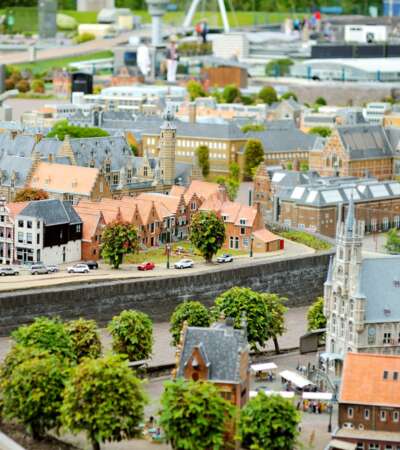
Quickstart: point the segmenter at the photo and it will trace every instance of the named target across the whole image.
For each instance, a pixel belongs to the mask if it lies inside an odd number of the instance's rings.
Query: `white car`
[[[70,273],[89,273],[90,270],[87,264],[76,264],[73,266],[71,266],[67,268],[67,272]]]
[[[194,262],[190,259],[181,259],[181,260],[175,263],[174,266],[177,269],[191,268],[194,266]]]
[[[220,263],[226,263],[234,261],[232,255],[228,254],[224,254],[218,257],[217,258],[217,262]]]

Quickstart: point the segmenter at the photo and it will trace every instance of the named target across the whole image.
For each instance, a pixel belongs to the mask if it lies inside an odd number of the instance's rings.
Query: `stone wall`
[[[297,306],[309,304],[323,292],[323,284],[326,276],[330,252],[325,252],[318,255],[312,255],[275,260],[270,262],[262,262],[255,260],[253,265],[215,267],[215,271],[193,274],[184,271],[178,272],[171,270],[171,277],[147,278],[80,285],[59,287],[0,294],[0,334],[5,335],[18,326],[31,321],[37,316],[46,315],[57,315],[66,320],[79,317],[92,318],[102,325],[123,309],[133,308],[148,313],[155,322],[168,321],[173,310],[179,302],[189,299],[199,300],[210,306],[217,295],[234,286],[247,286],[259,291],[275,292],[288,297],[288,306]]]

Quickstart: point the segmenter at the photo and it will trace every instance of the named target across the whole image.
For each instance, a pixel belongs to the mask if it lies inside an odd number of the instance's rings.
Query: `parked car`
[[[137,269],[141,271],[153,270],[155,268],[155,264],[154,263],[149,261],[150,262],[145,262],[137,266]]]
[[[89,273],[90,270],[87,264],[78,263],[80,264],[76,264],[67,268],[67,272],[70,273]]]
[[[218,257],[217,258],[217,262],[220,263],[226,263],[234,261],[232,255],[228,254],[224,254]]]
[[[48,265],[47,268],[50,274],[51,273],[59,272],[59,267],[55,265]]]
[[[85,263],[89,268],[89,269],[93,270],[97,270],[98,268],[99,267],[97,262],[95,261],[85,261]]]
[[[15,268],[8,266],[4,267],[0,267],[0,276],[14,276],[19,275],[19,273]]]
[[[31,275],[48,274],[49,272],[49,270],[47,266],[43,264],[33,264],[30,269]]]
[[[190,259],[181,259],[181,260],[175,263],[174,266],[177,269],[191,268],[194,266],[194,262]]]

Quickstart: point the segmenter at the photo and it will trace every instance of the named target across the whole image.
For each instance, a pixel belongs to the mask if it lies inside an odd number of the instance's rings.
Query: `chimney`
[[[196,102],[190,102],[188,106],[188,109],[189,123],[193,123],[192,124],[196,123],[197,117],[196,118],[197,113],[197,109]]]

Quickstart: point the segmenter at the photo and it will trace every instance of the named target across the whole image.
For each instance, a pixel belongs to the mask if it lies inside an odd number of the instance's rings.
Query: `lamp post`
[[[167,259],[166,268],[169,269],[170,267],[170,251],[171,247],[170,244],[167,244],[166,247],[167,255]]]
[[[250,241],[250,255],[248,256],[253,257],[253,244],[254,238],[255,237],[251,236]]]
[[[333,403],[332,400],[329,406],[329,417],[328,432],[331,433],[332,431],[332,415],[333,407]]]

